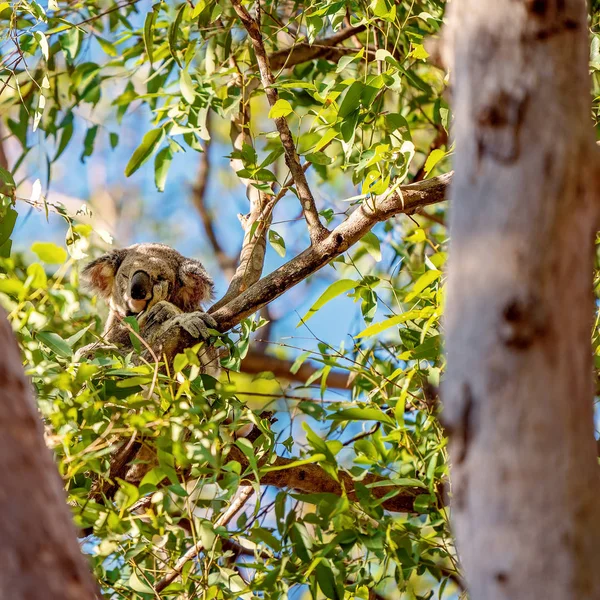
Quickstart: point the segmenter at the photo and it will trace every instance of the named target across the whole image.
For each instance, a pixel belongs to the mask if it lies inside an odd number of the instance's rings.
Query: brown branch
[[[9,170],[8,164],[8,160],[4,145],[3,129],[0,122],[0,167],[4,168],[5,170]]]
[[[271,372],[278,379],[284,379],[288,381],[294,381],[303,383],[321,367],[307,362],[303,363],[295,374],[290,371],[294,361],[278,358],[260,352],[250,351],[242,362],[241,368],[242,372],[250,374],[255,374],[263,372]],[[346,389],[348,386],[348,380],[349,374],[343,371],[337,371],[331,370],[327,377],[327,388]]]
[[[309,230],[310,239],[312,244],[316,244],[326,237],[329,233],[320,220],[314,199],[298,156],[292,135],[286,117],[276,117],[274,119],[285,154],[286,163],[291,172]],[[233,7],[249,35],[253,45],[264,89],[270,106],[274,106],[279,98],[277,90],[274,86],[275,82],[269,62],[269,58],[266,52],[262,35],[258,24],[241,4],[240,0],[232,0]]]
[[[330,493],[340,497],[344,491],[350,500],[357,501],[357,496],[354,479],[345,471],[339,470],[337,474],[339,482],[332,478],[323,468],[316,464],[311,463],[298,466],[292,466],[276,471],[270,471],[260,476],[260,485],[268,485],[278,488],[289,488],[306,494],[319,493]],[[369,492],[372,497],[378,499],[382,498],[391,492],[397,492],[396,495],[383,501],[382,507],[392,512],[415,513],[414,501],[417,496],[429,493],[426,489],[418,487],[402,487],[390,485],[370,488]],[[249,467],[248,458],[236,447],[232,445],[227,458],[239,462],[243,471]],[[277,456],[273,462],[269,462],[269,467],[287,467],[298,460]],[[370,473],[360,480],[362,485],[366,485],[383,481],[387,479]],[[258,465],[263,466],[267,459],[263,459]],[[248,475],[248,480],[252,479],[253,475]]]
[[[192,547],[191,546],[177,562],[173,568],[160,580],[154,585],[154,590],[158,593],[163,590],[178,577],[186,564],[196,556],[204,547],[202,541],[198,540]],[[247,487],[241,491],[228,508],[215,522],[215,527],[221,527],[227,525],[231,520],[244,505],[254,492],[253,487]]]
[[[326,265],[362,238],[377,223],[388,219],[398,214],[412,214],[422,207],[443,201],[453,173],[449,173],[428,180],[402,186],[398,189],[379,197],[365,200],[348,218],[334,229],[326,238],[315,244],[258,282],[225,305],[213,306],[210,311],[218,324],[218,330],[223,332],[227,331],[298,283]]]
[[[266,250],[266,237],[270,223],[270,211],[266,208],[272,204],[268,195],[258,190],[251,179],[239,177],[246,187],[246,194],[250,203],[250,211],[246,216],[239,215],[244,235],[237,268],[233,274],[227,291],[218,304],[224,304],[238,295],[260,279],[262,272]],[[230,136],[234,150],[238,152],[242,152],[244,144],[253,147],[253,141],[249,132],[250,118],[250,109],[249,102],[251,93],[259,86],[255,78],[247,82],[233,57],[230,64],[238,71],[232,81],[236,85],[240,87],[242,94],[239,111],[232,118],[230,128]],[[230,162],[232,169],[237,173],[245,167],[241,158],[232,158]]]
[[[200,156],[200,162],[196,182],[193,191],[192,199],[200,217],[208,240],[212,248],[218,263],[225,276],[230,280],[233,276],[235,271],[235,260],[224,251],[216,235],[214,228],[212,215],[210,214],[206,205],[206,192],[210,171],[210,140],[206,140],[204,150]],[[206,126],[209,133],[211,128],[211,110],[207,115]]]
[[[355,53],[357,49],[350,47],[338,47],[342,42],[355,36],[366,29],[364,25],[354,27],[347,27],[328,38],[317,40],[312,44],[304,42],[299,43],[290,48],[283,49],[275,52],[269,55],[269,62],[272,69],[277,70],[283,68],[290,68],[302,63],[317,59],[336,61],[342,56],[351,53]]]

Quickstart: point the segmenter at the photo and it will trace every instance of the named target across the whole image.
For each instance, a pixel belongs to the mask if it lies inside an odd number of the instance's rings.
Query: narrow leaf
[[[297,325],[296,327],[298,327],[308,320],[322,307],[331,300],[345,292],[355,288],[359,284],[355,280],[343,279],[335,282],[328,287],[311,307]]]
[[[127,165],[125,171],[125,175],[128,177],[140,168],[140,166],[145,163],[156,150],[165,136],[163,128],[158,128],[152,130],[145,134],[141,144],[134,152]]]

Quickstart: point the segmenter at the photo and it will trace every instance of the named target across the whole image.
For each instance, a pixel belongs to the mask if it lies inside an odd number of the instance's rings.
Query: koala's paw
[[[207,313],[196,311],[198,312],[180,314],[172,319],[169,324],[169,328],[177,326],[182,328],[193,337],[198,339],[205,340],[210,337],[209,328],[216,328],[217,324],[213,317]]]
[[[140,319],[140,326],[145,327],[153,327],[159,325],[161,325],[170,319],[180,314],[181,312],[176,306],[167,301],[163,300],[153,305],[142,319]]]

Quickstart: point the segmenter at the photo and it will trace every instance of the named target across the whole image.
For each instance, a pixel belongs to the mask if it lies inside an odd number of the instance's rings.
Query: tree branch
[[[197,176],[196,183],[193,189],[192,199],[200,217],[208,240],[212,248],[219,265],[228,280],[233,277],[235,270],[235,259],[228,255],[223,249],[216,235],[213,223],[213,219],[208,210],[206,204],[206,192],[210,171],[210,139],[205,144],[204,151],[200,156],[200,163]],[[211,126],[211,110],[207,115],[206,127],[210,134]]]
[[[316,464],[312,463],[296,466],[288,466],[299,460],[277,456],[269,466],[274,467],[288,467],[277,471],[270,471],[260,476],[260,485],[268,485],[278,488],[289,488],[306,494],[319,493],[330,493],[340,497],[344,491],[350,500],[357,501],[357,495],[354,479],[346,471],[338,470],[337,474],[339,481],[334,480],[323,468]],[[374,498],[380,499],[392,492],[398,493],[382,502],[382,507],[392,512],[415,513],[414,501],[417,496],[429,492],[423,488],[417,487],[402,487],[391,485],[369,488],[369,494]],[[236,446],[232,446],[227,458],[240,463],[243,472],[250,465],[247,458]],[[364,485],[380,482],[386,479],[372,474],[368,474],[359,482]],[[266,460],[261,460],[258,465],[263,466]],[[253,478],[249,474],[248,479]]]
[[[366,200],[343,222],[339,225],[325,238],[312,246],[258,282],[225,305],[214,306],[209,310],[217,322],[219,331],[223,332],[227,331],[271,301],[333,260],[362,238],[377,223],[388,219],[398,214],[412,214],[422,207],[443,201],[453,173],[449,173],[427,180],[402,186],[379,197]]]
[[[338,60],[341,56],[358,51],[354,48],[350,47],[338,47],[339,44],[365,30],[365,25],[353,27],[346,27],[339,32],[327,38],[320,40],[316,40],[313,45],[305,42],[299,43],[290,48],[283,49],[275,52],[269,55],[269,62],[272,69],[290,68],[299,64],[320,58],[326,60]]]
[[[171,571],[170,571],[160,580],[155,584],[154,589],[158,593],[163,590],[178,577],[186,564],[196,556],[204,547],[203,542],[199,540],[182,555]],[[228,508],[215,522],[215,527],[221,527],[227,525],[237,513],[243,507],[255,490],[251,487],[247,487],[241,491]]]
[[[266,250],[266,237],[269,226],[272,201],[268,195],[258,190],[253,184],[253,180],[240,177],[246,188],[246,194],[250,204],[250,211],[246,216],[239,215],[240,220],[244,235],[237,268],[233,274],[227,291],[219,302],[223,304],[234,298],[261,278]],[[256,79],[246,81],[233,57],[231,62],[237,73],[233,80],[235,84],[239,86],[242,92],[239,111],[232,117],[230,129],[230,136],[234,150],[240,153],[245,145],[253,147],[253,141],[249,132],[250,120],[250,110],[249,101],[251,92],[257,87]],[[245,167],[241,158],[231,158],[230,163],[233,170],[237,173]]]
[[[273,118],[285,152],[286,163],[291,172],[302,206],[303,211],[309,230],[310,239],[312,244],[317,243],[326,237],[329,233],[320,220],[314,199],[298,156],[290,129],[286,118],[282,116]],[[269,62],[269,58],[266,52],[262,35],[258,24],[241,4],[240,0],[232,0],[233,7],[249,35],[253,45],[264,89],[270,106],[274,106],[279,99],[277,90],[274,86],[275,80]]]
[[[263,353],[254,351],[250,351],[243,360],[241,367],[242,372],[250,374],[255,374],[263,372],[271,372],[278,379],[284,379],[289,381],[304,382],[321,367],[307,362],[302,364],[296,373],[292,373],[290,369],[294,363],[290,360],[282,359]],[[327,388],[346,389],[348,386],[349,373],[339,370],[331,370],[327,377]]]

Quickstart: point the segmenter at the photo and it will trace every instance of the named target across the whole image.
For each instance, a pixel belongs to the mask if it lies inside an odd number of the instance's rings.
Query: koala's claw
[[[150,327],[162,324],[179,314],[179,310],[175,306],[168,302],[163,300],[153,305],[148,311],[142,324],[146,327]]]
[[[206,313],[197,311],[192,313],[183,313],[173,318],[169,323],[169,328],[176,326],[180,327],[189,333],[192,337],[197,338],[202,340],[206,340],[210,337],[209,328],[215,328],[217,324],[213,317]]]

